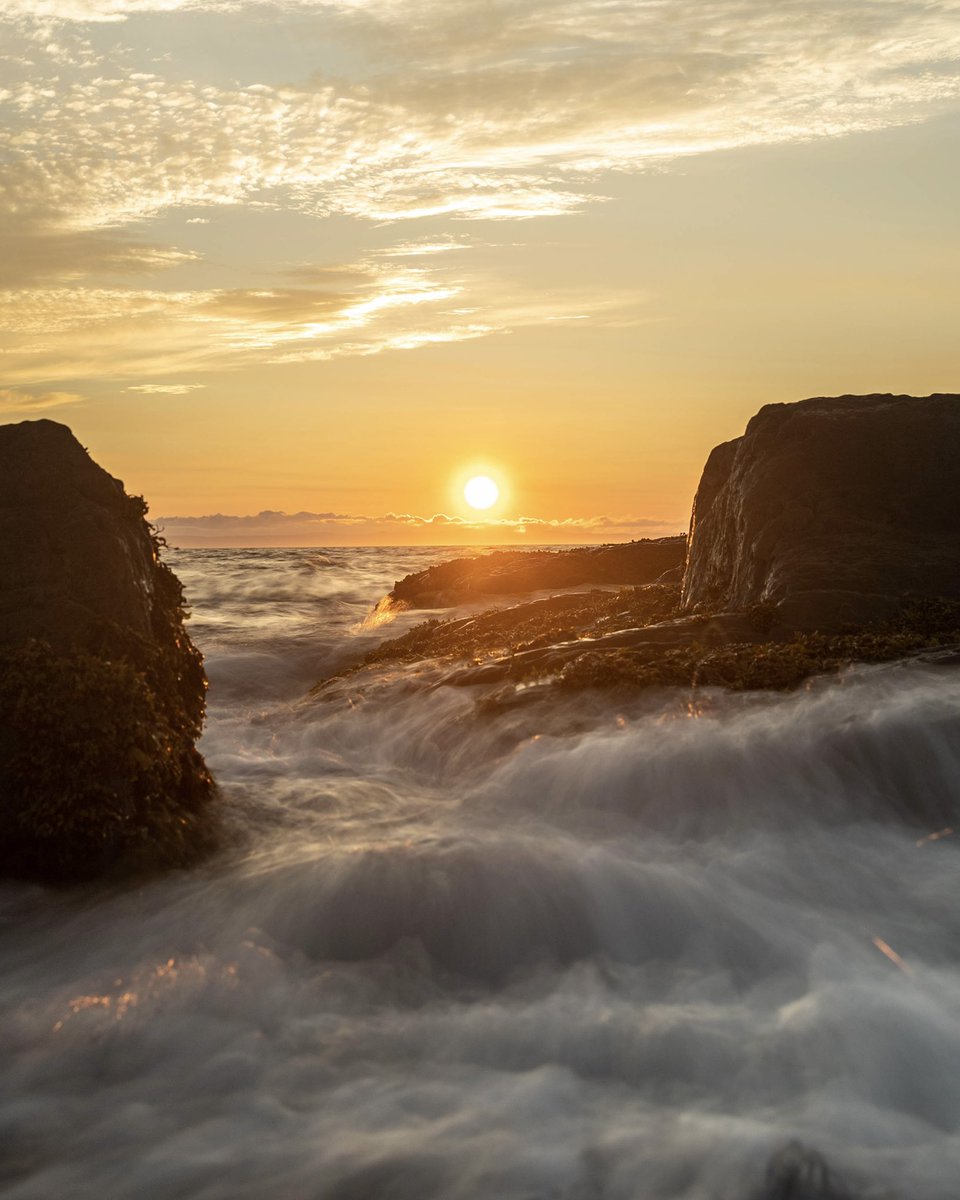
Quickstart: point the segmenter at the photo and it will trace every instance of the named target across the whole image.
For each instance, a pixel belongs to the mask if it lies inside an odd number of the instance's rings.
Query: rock
[[[178,579],[159,559],[160,544],[144,518],[147,506],[91,460],[68,428],[45,419],[0,427],[0,874],[60,883],[188,864],[212,845],[212,780],[195,745],[203,720],[206,682],[201,657],[183,629],[183,595]]]
[[[889,617],[907,595],[960,597],[960,396],[940,394],[922,398],[888,395],[846,396],[764,406],[749,423],[744,436],[715,448],[707,461],[693,507],[681,605],[685,612],[746,610],[758,604],[773,607],[781,624],[794,629],[836,630]]]
[[[834,1175],[823,1156],[817,1151],[798,1141],[794,1140],[776,1152],[769,1161],[763,1186],[754,1196],[752,1200],[852,1200],[852,1195],[843,1182]]]
[[[635,586],[658,582],[673,582],[672,572],[679,576],[684,561],[686,538],[680,536],[568,550],[505,551],[444,562],[397,582],[388,598],[391,604],[419,608],[442,608],[492,596],[517,595],[542,590],[602,584]]]

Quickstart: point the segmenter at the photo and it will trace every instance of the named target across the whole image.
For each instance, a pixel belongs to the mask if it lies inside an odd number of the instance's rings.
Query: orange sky
[[[603,0],[339,0],[249,4],[244,0],[2,0],[6,55],[0,165],[6,209],[0,249],[0,416],[11,421],[41,415],[68,422],[96,458],[148,502],[174,542],[283,541],[289,544],[610,540],[672,533],[684,527],[704,456],[767,402],[846,392],[960,390],[955,288],[960,260],[960,0],[837,0],[785,5],[766,0],[610,4]],[[496,476],[504,493],[492,526],[464,527],[463,481],[479,469]]]

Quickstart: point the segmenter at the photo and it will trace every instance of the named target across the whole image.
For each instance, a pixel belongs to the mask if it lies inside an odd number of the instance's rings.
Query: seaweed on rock
[[[77,881],[117,872],[139,872],[189,864],[212,845],[212,829],[205,807],[213,784],[191,737],[196,717],[152,686],[149,675],[127,658],[109,660],[80,652],[59,653],[43,642],[34,641],[0,654],[0,797],[0,840],[5,873],[50,881]],[[154,679],[166,677],[167,669],[154,670]]]
[[[203,725],[206,683],[202,657],[184,630],[185,601],[179,580],[160,558],[163,540],[145,519],[148,505],[94,463],[65,427],[45,420],[0,427],[0,874],[63,883],[185,866],[215,844],[214,785],[195,743]]]

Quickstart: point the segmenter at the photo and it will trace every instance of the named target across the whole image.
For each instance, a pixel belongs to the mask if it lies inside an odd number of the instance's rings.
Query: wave
[[[196,563],[197,628],[207,629],[212,707],[203,749],[221,784],[238,841],[209,867],[132,890],[60,893],[19,885],[0,888],[0,1055],[0,1191],[12,1200],[109,1196],[113,1200],[262,1200],[423,1200],[633,1200],[952,1199],[960,1165],[960,911],[957,906],[960,673],[930,661],[860,668],[782,696],[660,690],[628,706],[594,696],[484,716],[467,689],[439,686],[411,667],[318,700],[305,697],[318,661],[350,653],[359,600],[318,631],[303,596],[279,602],[275,626],[244,620],[256,559],[238,600],[210,602],[225,586],[216,557]],[[270,551],[276,574],[300,559]]]

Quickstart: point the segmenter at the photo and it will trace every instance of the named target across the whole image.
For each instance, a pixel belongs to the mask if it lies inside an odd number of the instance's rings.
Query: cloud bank
[[[508,543],[516,545],[590,543],[628,540],[634,538],[663,536],[685,531],[687,521],[605,516],[548,520],[528,517],[475,521],[439,513],[430,517],[391,513],[374,517],[333,513],[299,512],[295,514],[266,510],[251,516],[222,515],[158,517],[156,524],[170,544],[185,547],[385,545],[425,544],[446,545],[482,545]]]

